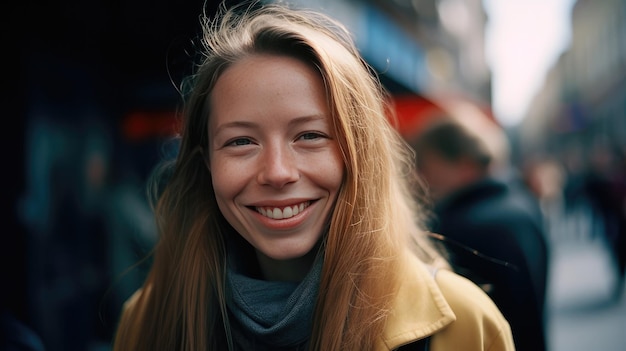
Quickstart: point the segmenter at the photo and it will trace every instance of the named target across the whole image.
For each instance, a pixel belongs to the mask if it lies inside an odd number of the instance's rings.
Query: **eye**
[[[316,132],[308,132],[301,134],[299,137],[299,139],[306,140],[315,140],[321,138],[326,138],[326,136],[324,134]]]
[[[248,138],[235,138],[237,139],[232,139],[228,141],[225,145],[226,146],[240,146],[251,145],[252,143],[252,141]]]

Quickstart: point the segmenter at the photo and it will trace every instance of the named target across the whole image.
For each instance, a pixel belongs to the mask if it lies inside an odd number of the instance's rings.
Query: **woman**
[[[491,300],[475,285],[443,268],[433,275],[428,268],[446,264],[417,226],[406,174],[410,174],[410,152],[387,121],[386,99],[379,84],[360,57],[345,28],[323,15],[270,4],[246,12],[224,11],[218,19],[204,22],[205,57],[193,76],[187,98],[179,153],[155,210],[161,237],[155,249],[153,267],[143,287],[127,302],[118,329],[114,350],[389,350],[416,347],[420,341],[430,340],[430,350],[513,350],[509,326]]]

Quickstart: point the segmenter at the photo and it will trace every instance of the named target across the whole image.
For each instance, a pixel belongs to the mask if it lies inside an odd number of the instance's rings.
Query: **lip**
[[[310,202],[312,203],[318,199],[306,198],[289,198],[291,199],[273,200],[268,200],[258,201],[250,203],[245,206],[252,208],[259,207],[275,207],[282,208],[295,205],[306,202]]]

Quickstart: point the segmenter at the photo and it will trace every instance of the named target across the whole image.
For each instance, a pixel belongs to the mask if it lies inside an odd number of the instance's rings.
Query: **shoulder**
[[[430,351],[455,350],[478,351],[488,350],[495,351],[505,351],[514,350],[510,326],[490,298],[475,284],[448,269],[443,268],[429,272],[428,266],[414,256],[408,254],[409,258],[404,265],[400,274],[403,278],[394,300],[381,341],[375,350],[394,350],[400,347],[411,349],[421,340],[430,337]]]
[[[457,317],[455,322],[433,336],[431,349],[434,351],[441,350],[461,349],[466,350],[514,350],[513,340],[509,324],[492,300],[475,284],[469,280],[457,274],[447,270],[439,270],[436,276],[436,281],[444,297]]]

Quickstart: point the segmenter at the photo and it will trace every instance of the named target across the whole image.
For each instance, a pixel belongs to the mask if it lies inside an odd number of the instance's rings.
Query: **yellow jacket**
[[[416,258],[410,257],[404,267],[404,279],[396,297],[392,313],[388,319],[386,328],[376,344],[375,350],[381,351],[393,350],[431,335],[429,351],[503,351],[515,350],[509,324],[492,301],[480,288],[470,281],[450,271],[441,269],[434,276],[427,267]]]
[[[447,270],[439,269],[434,278],[430,270],[417,258],[410,256],[404,266],[404,279],[393,304],[393,308],[383,333],[378,340],[374,349],[378,351],[396,350],[400,347],[432,335],[428,351],[514,351],[514,345],[509,325],[493,302],[478,286],[466,279]],[[141,290],[139,290],[126,302],[120,325],[128,328],[127,317],[129,310],[142,314],[145,306],[137,306],[137,299]]]

